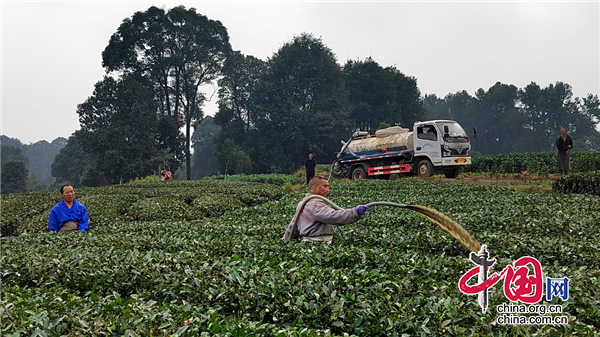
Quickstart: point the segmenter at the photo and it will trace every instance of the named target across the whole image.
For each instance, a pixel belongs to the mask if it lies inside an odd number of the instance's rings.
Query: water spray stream
[[[446,215],[436,210],[424,206],[416,205],[406,205],[397,203],[381,201],[382,202],[373,202],[366,205],[370,207],[379,206],[389,206],[408,209],[417,213],[435,224],[458,240],[467,248],[471,251],[477,253],[481,248],[481,244],[469,234],[470,233],[459,224]],[[312,199],[317,198],[322,200],[328,204],[333,208],[340,211],[342,208],[326,198],[318,195],[311,195],[302,200],[296,216],[295,217],[296,219],[293,225],[291,233],[295,231],[300,217],[297,215],[301,214],[307,202]]]

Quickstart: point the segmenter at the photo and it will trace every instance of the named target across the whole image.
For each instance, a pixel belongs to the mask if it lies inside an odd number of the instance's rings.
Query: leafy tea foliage
[[[472,164],[468,166],[464,167],[464,172],[489,172],[493,174],[504,174],[519,173],[527,171],[533,174],[540,175],[545,175],[557,173],[557,164],[556,153],[550,152],[539,152],[537,153],[514,153],[494,155],[485,155],[472,158]],[[584,172],[600,170],[600,152],[573,152],[571,155],[571,170],[574,172]]]
[[[252,206],[269,201],[278,199],[285,193],[282,189],[259,183],[236,181],[220,181],[203,180],[201,181],[141,181],[129,184],[76,189],[77,199],[86,206],[90,219],[90,229],[116,223],[124,223],[130,221],[171,220],[190,220],[219,215],[237,208]],[[3,232],[10,228],[14,234],[47,232],[49,211],[61,199],[58,191],[41,191],[32,193],[13,194],[2,197],[2,212],[0,216]]]
[[[303,193],[283,194],[278,186],[214,180],[195,189],[205,190],[212,186],[225,195],[242,200],[241,194],[223,192],[240,189],[246,194],[273,193],[273,200],[250,207],[232,209],[217,216],[191,220],[132,221],[126,217],[97,226],[87,233],[38,233],[2,238],[3,253],[0,258],[3,293],[0,303],[2,335],[123,335],[310,336],[355,335],[360,336],[443,335],[466,336],[542,336],[595,335],[600,325],[600,291],[596,285],[600,276],[600,239],[597,216],[600,212],[598,196],[570,194],[568,203],[561,194],[528,194],[506,188],[453,184],[439,184],[434,181],[403,180],[395,181],[368,180],[352,182],[332,181],[330,200],[344,208],[375,201],[386,201],[427,206],[445,213],[458,222],[482,243],[487,244],[492,256],[498,260],[492,271],[497,271],[522,256],[534,256],[541,261],[546,277],[570,277],[570,299],[564,303],[555,298],[552,303],[561,303],[570,321],[567,326],[502,326],[495,323],[497,305],[508,302],[498,284],[490,290],[490,311],[482,315],[475,296],[464,296],[457,288],[458,279],[474,265],[468,259],[468,250],[448,234],[411,211],[388,207],[375,207],[355,224],[337,227],[332,245],[282,241],[281,237]],[[154,185],[133,185],[114,189],[143,201],[163,197],[164,190]],[[171,192],[186,204],[184,196],[192,197],[191,207],[209,202],[182,184]]]
[[[202,179],[205,180],[228,180],[232,181],[253,182],[267,183],[269,184],[282,185],[286,183],[296,184],[300,184],[304,182],[303,178],[298,176],[283,174],[238,174],[236,175],[230,175],[226,176],[222,175],[217,175],[209,176]]]
[[[552,189],[554,192],[567,193],[576,193],[583,194],[585,193],[600,196],[600,170],[595,172],[577,173],[564,176],[557,180],[552,185]]]

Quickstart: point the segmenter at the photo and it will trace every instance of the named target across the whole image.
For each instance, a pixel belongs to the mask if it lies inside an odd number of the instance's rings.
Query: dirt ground
[[[473,184],[490,185],[507,186],[511,187],[516,186],[534,186],[532,187],[541,186],[547,187],[551,192],[551,186],[553,182],[561,177],[561,175],[557,173],[544,176],[533,176],[528,172],[523,172],[520,174],[498,175],[479,175],[461,174],[457,179],[448,179],[444,177],[433,177],[432,180],[438,181],[444,183],[456,183]]]

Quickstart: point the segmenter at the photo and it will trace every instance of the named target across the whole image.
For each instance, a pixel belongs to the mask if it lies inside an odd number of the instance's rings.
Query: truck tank
[[[413,132],[408,129],[397,126],[379,130],[376,131],[375,136],[369,135],[362,139],[352,140],[348,147],[342,155],[349,154],[351,151],[357,154],[360,153],[377,153],[384,148],[389,151],[398,151],[410,149],[413,149]]]

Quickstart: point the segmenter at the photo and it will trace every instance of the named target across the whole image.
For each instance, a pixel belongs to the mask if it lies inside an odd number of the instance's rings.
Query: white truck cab
[[[415,153],[416,157],[426,156],[434,166],[444,166],[467,165],[471,164],[470,151],[471,149],[470,138],[463,129],[457,122],[449,120],[433,120],[435,121],[419,122],[415,123],[413,130]]]

